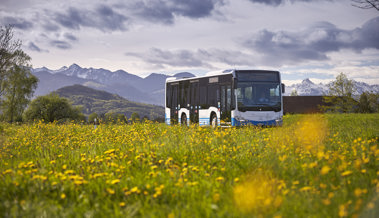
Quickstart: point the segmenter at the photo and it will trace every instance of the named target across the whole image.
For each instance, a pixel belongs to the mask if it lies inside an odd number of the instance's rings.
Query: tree
[[[367,93],[363,92],[365,93],[362,93],[359,99],[358,105],[358,109],[357,111],[361,113],[371,113],[372,111],[370,107],[370,106]]]
[[[353,93],[355,92],[355,88],[354,84],[352,80],[348,79],[346,75],[341,72],[336,78],[336,80],[327,85],[329,89],[323,99],[325,106],[322,106],[321,110],[328,112],[339,112],[346,113],[353,112],[357,102],[353,98]]]
[[[84,121],[85,119],[84,115],[81,113],[81,109],[78,107],[74,107],[70,104],[66,98],[60,98],[56,93],[51,93],[51,94],[43,96],[38,97],[32,101],[27,109],[24,114],[24,118],[26,121],[43,120],[46,122],[63,121],[67,121],[71,120],[78,121]]]
[[[91,113],[88,117],[88,122],[92,124],[96,124],[97,123],[99,122],[99,118],[98,114],[94,112],[95,113]],[[96,123],[95,123],[95,119],[96,119]]]
[[[133,112],[131,116],[132,123],[133,122],[139,122],[140,120],[140,116],[137,112]]]
[[[290,95],[291,96],[298,96],[298,93],[296,89],[293,89]]]
[[[3,115],[4,120],[11,122],[16,121],[21,121],[23,112],[30,100],[37,86],[38,80],[35,76],[31,74],[29,70],[24,70],[26,69],[16,66],[10,71],[10,75],[8,77],[8,81],[4,85],[4,89],[2,105]]]
[[[362,113],[374,113],[379,111],[379,94],[378,94],[371,92],[363,92],[360,97],[359,100],[357,110],[357,112]]]
[[[115,119],[117,122],[118,123],[124,124],[127,123],[127,117],[123,114],[116,114]]]
[[[1,27],[0,30],[0,105],[3,113],[2,115],[5,120],[12,122],[16,120],[20,120],[23,112],[33,94],[33,93],[37,86],[38,80],[30,71],[31,66],[29,63],[31,59],[28,55],[21,50],[21,40],[13,40],[13,31],[12,26],[6,26],[5,28]]]
[[[379,11],[379,0],[351,0],[354,2],[353,5],[353,6],[364,9],[369,9],[374,8]]]

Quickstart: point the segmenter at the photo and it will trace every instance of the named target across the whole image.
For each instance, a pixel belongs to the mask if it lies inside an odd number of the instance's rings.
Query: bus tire
[[[214,113],[211,114],[211,120],[210,118],[211,124],[211,125],[213,128],[217,127],[218,123],[217,125],[217,115]]]
[[[181,123],[182,125],[186,125],[187,127],[187,118],[185,113],[183,113],[181,117]]]

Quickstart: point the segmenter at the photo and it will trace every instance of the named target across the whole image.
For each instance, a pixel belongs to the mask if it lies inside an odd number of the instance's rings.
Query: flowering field
[[[96,129],[91,125],[70,124],[64,125],[38,123],[31,125],[17,125],[1,124],[0,149],[0,217],[36,216],[51,217],[71,217],[75,216],[98,217],[243,217],[261,216],[268,217],[352,217],[356,216],[379,217],[379,114],[363,115],[345,115],[297,115],[285,116],[283,127],[259,128],[255,127],[214,129],[195,126],[185,127],[148,123],[128,125],[100,125]]]

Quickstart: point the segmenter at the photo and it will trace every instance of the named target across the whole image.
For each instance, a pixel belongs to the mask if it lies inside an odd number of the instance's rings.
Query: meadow
[[[71,123],[62,125],[41,123],[14,125],[2,123],[0,141],[0,216],[5,217],[189,217],[379,217],[379,114],[318,114],[314,115],[286,115],[282,127],[261,128],[257,127],[229,128],[204,128],[193,125],[189,127],[173,126],[148,122],[125,125],[110,124],[97,126]]]

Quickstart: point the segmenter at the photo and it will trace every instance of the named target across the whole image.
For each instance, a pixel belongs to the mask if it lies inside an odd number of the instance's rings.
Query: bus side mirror
[[[282,87],[282,93],[285,93],[285,84],[282,83],[281,85]]]

